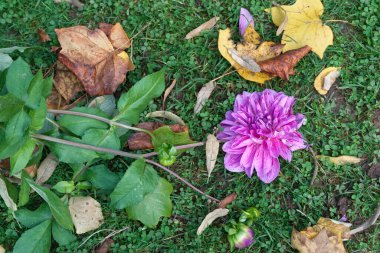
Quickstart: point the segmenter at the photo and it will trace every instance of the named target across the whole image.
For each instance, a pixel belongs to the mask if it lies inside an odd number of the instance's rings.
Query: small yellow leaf
[[[336,165],[337,165],[356,164],[361,162],[362,160],[363,159],[353,156],[345,156],[347,155],[342,156],[334,157],[320,155],[316,157],[319,159],[322,158],[328,159],[328,160]]]
[[[254,28],[252,24],[252,22],[247,28],[243,36],[243,39],[245,43],[249,43],[255,45],[256,45],[260,44],[261,38],[261,37]]]
[[[231,32],[229,28],[227,28],[227,29],[219,31],[218,46],[218,48],[221,54],[237,71],[244,79],[262,84],[266,81],[271,79],[273,78],[269,75],[265,73],[260,73],[262,72],[257,73],[250,71],[244,68],[237,63],[228,52],[228,49],[232,49],[236,48],[234,43],[231,39]]]
[[[284,28],[281,44],[286,44],[282,52],[300,48],[306,45],[310,46],[315,53],[322,59],[324,52],[328,46],[333,44],[333,33],[330,27],[323,24],[320,18],[324,11],[324,7],[320,0],[297,0],[295,4],[291,5],[284,5],[267,9],[266,11],[271,13],[273,22],[276,26],[280,26],[285,20],[288,15],[288,21]]]
[[[326,95],[328,92],[328,90],[325,90],[324,87],[324,78],[330,73],[334,71],[337,71],[341,68],[335,67],[329,67],[324,69],[323,69],[319,75],[316,78],[314,82],[314,86],[318,93],[322,95]]]

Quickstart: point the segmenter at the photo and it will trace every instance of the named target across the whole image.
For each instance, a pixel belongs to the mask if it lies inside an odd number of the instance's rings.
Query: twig
[[[130,228],[128,227],[130,226],[127,226],[123,228],[112,232],[109,234],[104,238],[103,239],[102,241],[97,244],[101,244],[106,240],[116,235],[117,234],[118,234]]]
[[[319,163],[315,153],[311,147],[309,145],[308,150],[312,155],[314,160],[314,164],[315,166],[312,178],[310,183],[311,187],[313,185],[318,173],[320,167],[321,167],[320,163]]]
[[[234,70],[223,74],[220,76],[215,78],[208,82],[213,82],[218,80],[224,77],[233,73],[237,71],[238,70]]]
[[[357,233],[361,232],[365,230],[371,226],[376,222],[380,215],[380,205],[379,205],[376,210],[374,214],[367,220],[356,228],[352,230],[351,230],[346,234],[349,236],[351,236]]]
[[[208,195],[199,189],[197,188],[187,181],[174,172],[170,170],[164,166],[151,160],[147,159],[146,158],[146,162],[156,166],[164,170],[174,176],[181,181],[187,185],[194,190],[203,195],[211,200],[216,202],[220,202],[221,201],[217,199],[209,195]]]
[[[133,39],[143,32],[147,27],[151,25],[151,23],[149,23],[147,24],[140,29],[140,31],[131,37],[130,41],[133,41]]]
[[[53,142],[85,149],[91,150],[99,152],[108,153],[112,154],[131,158],[136,159],[144,158],[144,155],[139,155],[132,153],[106,148],[99,147],[86,144],[79,143],[62,139],[57,138],[40,134],[31,134],[31,137],[42,140]],[[174,172],[158,163],[155,162],[151,160],[148,159],[145,161],[160,168],[171,174],[197,192],[216,202],[220,202],[219,200],[208,195]]]
[[[102,229],[100,230],[99,230],[93,233],[84,240],[78,247],[78,248],[82,247],[85,243],[95,235],[101,232],[106,231],[115,231],[111,229]]]

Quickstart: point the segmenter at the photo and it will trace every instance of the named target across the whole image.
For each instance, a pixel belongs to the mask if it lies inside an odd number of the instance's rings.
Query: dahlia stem
[[[144,129],[139,128],[126,125],[109,119],[95,115],[84,113],[74,111],[62,110],[49,109],[48,112],[55,114],[62,114],[78,116],[89,118],[90,118],[104,122],[112,126],[112,125],[123,128],[131,130],[143,132],[147,134],[152,138],[154,138],[153,134],[149,131]]]
[[[71,146],[86,149],[95,151],[99,152],[108,153],[125,157],[136,159],[144,158],[144,155],[139,155],[127,152],[112,149],[93,146],[91,145],[74,142],[57,138],[40,134],[31,134],[31,137],[38,139],[57,143]],[[208,195],[174,172],[158,163],[155,162],[149,159],[146,159],[146,163],[147,162],[160,168],[169,173],[187,185],[192,189],[210,199],[216,202],[220,202],[219,200],[213,197]],[[185,146],[187,145],[182,145]]]

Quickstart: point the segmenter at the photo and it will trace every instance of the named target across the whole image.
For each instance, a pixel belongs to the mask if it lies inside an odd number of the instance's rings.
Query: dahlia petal
[[[259,171],[257,171],[257,174],[260,180],[267,184],[272,182],[279,174],[280,168],[280,164],[278,159],[276,158],[269,157],[267,161],[265,162],[265,166]]]
[[[241,155],[240,165],[246,169],[250,169],[252,164],[255,152],[254,152],[255,150],[253,146],[254,145],[251,145],[247,147],[246,148],[242,156]]]
[[[281,141],[279,141],[276,143],[278,148],[279,154],[279,155],[287,161],[289,162],[291,161],[292,155],[290,148]]]
[[[252,22],[253,27],[254,25],[254,21],[252,16],[248,10],[244,8],[242,8],[240,9],[239,24],[239,31],[241,36],[243,36],[245,32],[245,31]]]
[[[231,154],[226,154],[225,158],[224,159],[224,164],[226,169],[232,172],[244,172],[244,169],[240,164],[241,155]]]
[[[267,143],[270,154],[273,158],[278,158],[279,154],[280,154],[279,147],[278,148],[279,143],[278,139],[272,138],[274,139],[269,139],[266,141]]]
[[[239,154],[241,156],[243,154],[244,150],[244,148],[242,148],[238,149],[234,148],[233,144],[233,140],[227,142],[222,146],[222,150],[228,154]]]

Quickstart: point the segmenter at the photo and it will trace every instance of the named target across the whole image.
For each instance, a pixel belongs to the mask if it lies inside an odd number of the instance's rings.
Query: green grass
[[[256,206],[263,215],[253,228],[256,234],[256,243],[246,252],[293,252],[289,244],[292,228],[302,229],[316,223],[319,217],[338,219],[338,202],[343,196],[348,199],[348,220],[357,224],[370,216],[380,202],[380,179],[369,179],[363,167],[380,162],[380,135],[373,123],[375,110],[380,107],[379,41],[380,37],[378,14],[380,10],[377,0],[361,0],[341,1],[325,0],[324,20],[342,19],[351,23],[329,23],[334,33],[334,45],[328,48],[322,61],[312,52],[296,65],[297,74],[286,84],[278,79],[271,80],[264,86],[297,97],[296,111],[307,115],[307,124],[300,130],[317,153],[330,156],[353,155],[366,158],[365,164],[337,167],[325,162],[317,178],[315,186],[309,186],[314,168],[313,159],[308,151],[297,151],[291,164],[281,161],[281,176],[270,185],[263,184],[256,177],[249,179],[243,175],[230,173],[224,170],[222,155],[219,160],[208,184],[203,148],[198,148],[179,158],[173,169],[178,173],[212,195],[220,199],[232,192],[237,192],[238,196],[230,216],[238,218],[238,209]],[[58,45],[54,29],[81,24],[93,28],[100,22],[121,23],[129,35],[134,35],[145,25],[150,22],[150,26],[135,38],[133,45],[133,60],[137,69],[128,74],[126,84],[121,86],[120,90],[126,90],[142,76],[167,66],[166,84],[177,77],[177,84],[167,102],[167,109],[176,113],[188,123],[192,135],[195,140],[205,140],[205,136],[218,126],[226,111],[231,109],[236,95],[244,91],[261,91],[264,87],[244,80],[235,73],[219,80],[216,90],[199,115],[193,116],[193,109],[198,91],[206,82],[227,72],[230,66],[221,56],[217,49],[218,31],[214,29],[188,41],[183,40],[187,32],[214,16],[220,17],[217,28],[231,27],[236,36],[238,31],[237,19],[240,7],[248,7],[254,16],[257,30],[265,40],[279,41],[269,15],[265,14],[263,10],[271,5],[270,1],[208,1],[204,0],[188,1],[128,1],[94,0],[85,1],[85,9],[79,12],[67,4],[56,4],[52,1],[8,0],[0,3],[0,47],[16,46],[32,46],[36,48],[22,55],[35,69],[42,68],[46,71],[57,58],[49,51],[51,45]],[[207,200],[171,177],[159,172],[174,185],[175,191],[172,197],[174,206],[172,218],[163,218],[156,229],[145,228],[139,223],[128,220],[125,212],[110,210],[108,196],[94,195],[102,203],[105,221],[101,229],[118,229],[128,226],[127,230],[113,237],[112,252],[228,252],[228,243],[223,228],[223,220],[218,221],[197,238],[196,231],[204,216],[215,207]],[[324,67],[339,66],[343,68],[339,88],[325,98],[317,94],[313,87],[314,78]],[[349,252],[380,252],[380,225],[379,221],[371,229],[353,238],[345,244]],[[10,249],[22,231],[0,200],[0,243]],[[53,246],[53,252],[90,252],[110,231],[104,231],[95,235],[82,246],[77,248],[89,234],[78,237],[77,241],[65,247]],[[63,165],[51,179],[50,183],[68,179],[71,173]],[[54,41],[45,44],[38,43],[37,28],[44,28]],[[125,169],[125,162],[117,158],[108,164],[113,170],[122,173]],[[161,108],[161,102],[157,100],[150,104],[147,112]],[[40,199],[34,196],[29,207],[35,207]],[[281,5],[292,1],[279,1]]]

